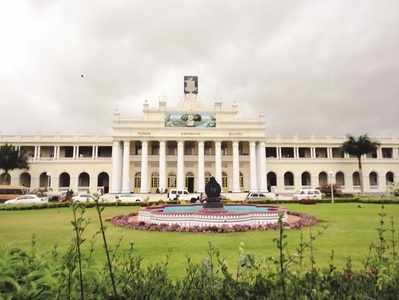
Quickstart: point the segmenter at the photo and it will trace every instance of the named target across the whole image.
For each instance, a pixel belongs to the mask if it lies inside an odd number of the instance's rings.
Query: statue
[[[220,197],[221,189],[220,185],[219,184],[213,176],[212,176],[209,181],[206,185],[205,187],[205,191],[207,196],[207,200],[205,204],[204,203],[203,208],[223,208],[223,204]]]

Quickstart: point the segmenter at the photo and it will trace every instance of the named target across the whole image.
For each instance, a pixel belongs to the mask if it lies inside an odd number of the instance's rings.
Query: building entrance
[[[186,186],[189,193],[193,193],[194,191],[194,185],[195,187],[194,182],[195,182],[194,178],[194,175],[190,172],[191,173],[187,173],[186,178]]]

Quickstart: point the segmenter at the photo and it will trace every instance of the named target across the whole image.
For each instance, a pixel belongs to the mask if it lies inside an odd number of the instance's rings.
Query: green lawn
[[[107,223],[107,235],[111,241],[111,245],[115,245],[119,238],[123,238],[122,249],[126,249],[129,242],[134,242],[138,253],[144,257],[146,262],[164,260],[169,253],[169,268],[172,275],[177,276],[183,273],[185,262],[188,256],[197,262],[205,256],[208,248],[208,242],[212,242],[221,252],[232,267],[235,263],[240,242],[244,242],[247,252],[262,256],[268,256],[275,255],[276,251],[273,240],[277,235],[276,231],[218,234],[196,233],[170,233],[137,231],[119,228]],[[335,250],[336,263],[342,264],[348,256],[352,257],[354,265],[358,266],[367,253],[369,244],[376,240],[380,205],[368,204],[362,204],[360,209],[357,204],[320,204],[307,206],[295,204],[283,205],[291,210],[306,212],[316,216],[322,221],[320,225],[314,226],[313,230],[320,228],[322,223],[328,225],[328,229],[316,242],[316,261],[326,266],[332,249]],[[56,244],[61,248],[65,248],[72,238],[72,228],[70,224],[72,213],[70,208],[49,209],[22,211],[0,211],[0,245],[8,247],[30,247],[32,237],[35,233],[39,250],[49,250]],[[91,208],[86,213],[91,222],[86,233],[86,238],[90,237],[98,230],[98,226],[95,209]],[[131,207],[107,207],[104,212],[104,218],[131,212],[137,208]],[[388,216],[393,216],[399,224],[399,205],[385,205],[385,211]],[[300,233],[298,230],[288,230],[288,241],[291,249],[295,247]],[[100,239],[97,238],[97,259],[104,259]],[[308,233],[308,228],[303,231]]]

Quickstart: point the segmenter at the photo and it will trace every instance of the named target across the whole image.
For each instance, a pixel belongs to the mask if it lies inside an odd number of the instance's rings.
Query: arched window
[[[51,186],[51,176],[48,176],[48,173],[44,172],[40,174],[39,179],[39,187],[41,188],[45,188],[45,189]]]
[[[319,184],[320,188],[321,186],[325,186],[328,185],[328,176],[326,172],[320,172],[318,178],[319,176]]]
[[[176,188],[177,181],[176,180],[176,175],[173,173],[169,173],[168,176],[168,187],[171,188]]]
[[[25,172],[20,175],[20,184],[21,186],[29,188],[31,185],[31,175],[29,173]]]
[[[140,188],[141,186],[141,172],[137,172],[134,177],[134,187],[136,188]]]
[[[275,173],[273,172],[268,172],[267,177],[267,184],[268,188],[273,186],[277,186],[277,177]]]
[[[223,189],[227,189],[228,187],[228,176],[226,172],[222,172],[222,185]]]
[[[242,172],[240,172],[239,177],[240,184],[240,188],[244,188],[244,176]]]
[[[88,173],[84,172],[83,172],[79,175],[78,180],[78,186],[81,187],[89,187],[90,185],[90,177]]]
[[[151,176],[151,188],[158,188],[159,186],[159,173],[157,172],[153,172]]]
[[[205,185],[208,183],[211,177],[212,176],[210,172],[205,172]]]
[[[386,184],[387,186],[395,184],[394,183],[394,173],[390,171],[388,173],[387,171],[385,178],[386,176]]]
[[[60,174],[59,179],[59,187],[62,188],[66,188],[70,187],[70,175],[68,173],[64,172]]]
[[[307,172],[303,172],[301,176],[301,185],[303,186],[307,186],[307,187],[311,186],[311,177],[310,173],[306,171]]]
[[[352,178],[353,182],[353,186],[360,186],[360,178],[359,171],[358,173],[357,171],[353,173]]]
[[[369,175],[369,180],[370,186],[371,186],[375,187],[378,186],[378,174],[375,172],[371,172]]]
[[[0,175],[0,184],[3,185],[10,185],[11,183],[11,178],[10,174],[8,174],[4,173]]]
[[[340,171],[336,173],[336,185],[341,187],[345,186],[345,176],[343,172]]]
[[[108,193],[109,191],[109,175],[105,172],[100,172],[102,173],[98,174],[97,187],[99,189],[103,189],[101,190],[105,193]]]
[[[286,172],[284,175],[284,185],[287,186],[294,186],[294,176],[292,172]]]

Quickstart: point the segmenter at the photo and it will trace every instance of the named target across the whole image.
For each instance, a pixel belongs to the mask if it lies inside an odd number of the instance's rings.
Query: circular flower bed
[[[147,223],[138,221],[136,213],[131,213],[133,214],[116,216],[108,220],[109,221],[116,226],[122,227],[130,229],[166,232],[207,232],[218,233],[239,232],[243,232],[251,230],[261,230],[261,231],[273,229],[274,230],[278,228],[279,224],[270,224],[255,226],[240,225],[216,227],[217,226],[207,227],[202,227],[198,226],[190,227],[182,227],[178,225],[170,225],[162,224],[160,225]],[[284,222],[284,227],[290,229],[298,229],[318,223],[319,221],[316,217],[303,213],[289,211],[287,222]]]

